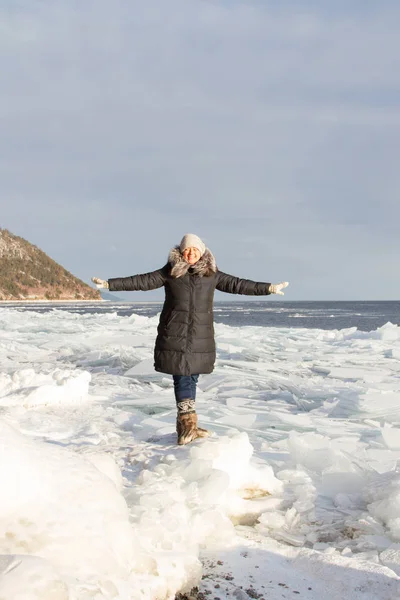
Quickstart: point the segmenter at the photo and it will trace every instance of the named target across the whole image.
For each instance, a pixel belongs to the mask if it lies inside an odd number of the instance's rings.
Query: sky
[[[151,271],[164,265],[170,249],[189,231],[201,236],[214,254],[221,270],[241,277],[270,282],[290,281],[283,300],[399,300],[400,214],[400,39],[398,33],[400,6],[397,1],[294,1],[128,0],[0,0],[0,226],[34,243],[72,273],[88,283],[92,275],[106,279]],[[161,300],[163,291],[129,294],[131,300]],[[234,298],[217,295],[217,300]]]

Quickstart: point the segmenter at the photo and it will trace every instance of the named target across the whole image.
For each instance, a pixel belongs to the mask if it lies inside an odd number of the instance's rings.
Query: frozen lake
[[[183,447],[175,446],[175,410],[171,377],[153,372],[152,357],[159,308],[158,304],[40,305],[0,307],[0,597],[10,600],[22,597],[32,600],[164,600],[197,586],[201,597],[228,599],[303,597],[309,600],[398,600],[400,594],[400,334],[397,303],[311,303],[265,302],[216,305],[217,364],[214,374],[200,377],[197,407],[201,424],[214,432],[211,438]]]

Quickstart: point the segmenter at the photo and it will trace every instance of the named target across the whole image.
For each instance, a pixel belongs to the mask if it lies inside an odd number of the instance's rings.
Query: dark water
[[[261,301],[226,302],[216,302],[214,306],[215,316],[215,322],[235,326],[293,327],[301,328],[338,329],[356,327],[364,332],[374,330],[389,322],[400,326],[400,301],[362,302],[295,302],[263,300]],[[120,316],[129,316],[134,313],[146,316],[154,316],[160,312],[163,303],[105,302],[101,303],[69,303],[63,304],[53,303],[17,304],[2,306],[16,310],[24,310],[40,312],[49,312],[55,309],[78,313],[116,313]]]

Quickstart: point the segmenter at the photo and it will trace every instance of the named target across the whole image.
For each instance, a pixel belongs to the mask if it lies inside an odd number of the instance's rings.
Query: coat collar
[[[211,275],[217,271],[216,261],[210,250],[206,248],[205,252],[199,261],[192,266],[184,260],[178,245],[170,250],[168,261],[171,266],[171,276],[174,278],[178,278],[184,276],[191,268],[191,272],[202,277]]]

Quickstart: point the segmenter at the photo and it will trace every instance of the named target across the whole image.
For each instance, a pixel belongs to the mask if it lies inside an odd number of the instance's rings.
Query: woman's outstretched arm
[[[218,279],[216,289],[220,291],[233,294],[252,295],[263,295],[276,294],[283,295],[282,289],[288,285],[288,282],[284,282],[277,284],[273,284],[265,282],[257,282],[247,279],[243,279],[218,271],[217,275]]]
[[[119,278],[112,278],[107,280],[103,280],[95,277],[92,278],[92,280],[98,288],[105,288],[110,290],[108,291],[147,291],[159,288],[163,286],[165,282],[167,274],[167,268],[166,266],[161,269],[151,272],[143,274],[139,274],[127,277]]]

